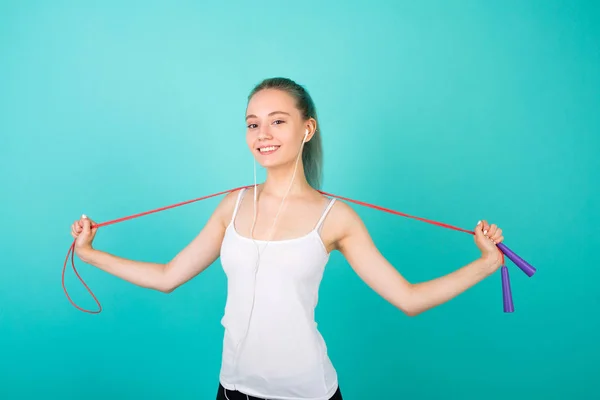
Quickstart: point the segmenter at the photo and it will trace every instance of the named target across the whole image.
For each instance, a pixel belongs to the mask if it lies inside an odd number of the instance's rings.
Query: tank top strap
[[[335,198],[331,198],[327,206],[321,216],[315,227],[316,232],[317,231],[321,231],[320,230],[324,221],[326,217],[333,205],[336,199]]]
[[[231,224],[233,224],[235,220],[241,201],[245,192],[246,192],[247,188],[242,188],[239,192],[234,209],[230,223]]]

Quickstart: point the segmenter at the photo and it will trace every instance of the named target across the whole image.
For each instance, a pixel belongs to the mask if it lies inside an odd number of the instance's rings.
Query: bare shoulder
[[[237,190],[227,193],[222,199],[217,206],[214,212],[213,211],[212,219],[215,219],[219,222],[224,226],[226,226],[232,218],[236,202],[240,193],[243,189],[237,189]]]
[[[362,220],[356,211],[348,204],[341,200],[336,200],[330,211],[329,215],[323,228],[324,232],[329,239],[332,249],[342,250],[347,238],[359,232],[366,232],[366,229]]]
[[[335,204],[332,206],[331,213],[331,218],[336,221],[336,224],[344,226],[353,224],[362,223],[361,219],[357,213],[350,205],[345,202],[341,200],[336,200]]]

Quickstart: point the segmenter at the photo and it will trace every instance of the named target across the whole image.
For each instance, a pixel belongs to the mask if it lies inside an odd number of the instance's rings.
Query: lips
[[[271,154],[278,150],[280,146],[276,145],[273,145],[269,146],[263,146],[258,148],[258,152],[262,155],[266,155]]]

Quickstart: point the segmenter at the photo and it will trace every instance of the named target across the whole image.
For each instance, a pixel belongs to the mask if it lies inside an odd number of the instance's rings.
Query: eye
[[[256,128],[257,125],[255,124],[249,124],[247,127],[250,129]]]
[[[276,124],[285,123],[285,121],[281,120],[275,120],[274,123]]]

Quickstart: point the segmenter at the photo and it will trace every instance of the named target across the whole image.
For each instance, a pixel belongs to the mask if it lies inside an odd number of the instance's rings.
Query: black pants
[[[225,395],[225,390],[223,386],[219,384],[218,392],[217,395],[216,400],[264,400],[264,399],[251,396],[246,396],[246,394],[236,391],[227,390],[227,398]],[[343,400],[339,387],[330,399],[331,400]]]

